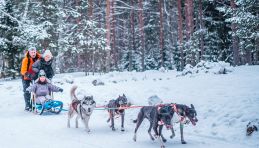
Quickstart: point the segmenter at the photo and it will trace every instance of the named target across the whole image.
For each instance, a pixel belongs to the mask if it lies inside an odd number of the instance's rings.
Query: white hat
[[[32,47],[28,48],[28,51],[36,51],[36,48],[35,47]]]
[[[45,58],[48,54],[48,56],[53,57],[51,52],[49,51],[51,50],[45,50],[45,52],[43,54],[43,58]]]

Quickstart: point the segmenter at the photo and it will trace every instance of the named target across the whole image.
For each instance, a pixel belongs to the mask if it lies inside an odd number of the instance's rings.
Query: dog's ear
[[[257,131],[259,130],[257,128],[254,124],[253,126],[254,130]]]
[[[191,104],[191,108],[195,109],[193,104]]]
[[[124,93],[123,92],[123,97],[126,97]]]
[[[91,99],[93,99],[93,96],[90,96]]]
[[[250,121],[247,125],[247,128],[251,123]]]

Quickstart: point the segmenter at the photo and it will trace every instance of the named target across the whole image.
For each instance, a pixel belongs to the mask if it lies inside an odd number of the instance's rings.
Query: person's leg
[[[46,100],[52,100],[52,97],[49,95],[47,95],[45,96]]]
[[[43,105],[44,104],[46,100],[45,96],[40,96],[36,98],[36,104],[42,104]]]
[[[31,96],[29,92],[25,90],[30,86],[30,82],[32,81],[24,80],[22,79],[23,88],[24,96],[25,106],[25,110],[29,111],[31,108],[30,98]]]

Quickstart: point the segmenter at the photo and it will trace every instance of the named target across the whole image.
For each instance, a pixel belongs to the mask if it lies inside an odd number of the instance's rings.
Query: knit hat
[[[28,51],[36,51],[36,48],[35,47],[32,47],[28,48]]]
[[[52,58],[53,57],[51,52],[49,51],[51,50],[45,50],[45,52],[43,54],[43,58],[47,57],[45,56],[50,56]]]
[[[44,70],[40,70],[38,76],[38,77],[45,76],[46,76],[46,74]]]

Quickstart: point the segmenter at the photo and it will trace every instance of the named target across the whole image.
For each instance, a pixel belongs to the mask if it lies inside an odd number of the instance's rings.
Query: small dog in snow
[[[255,119],[255,120],[249,122],[247,125],[246,135],[248,136],[252,136],[251,135],[254,131],[258,131],[259,125],[259,119]]]
[[[75,114],[77,115],[76,120],[76,128],[78,128],[78,119],[81,118],[85,126],[87,132],[90,132],[89,126],[88,125],[90,117],[93,111],[96,106],[96,102],[93,100],[93,96],[84,96],[82,100],[80,100],[76,97],[75,92],[75,91],[77,88],[77,86],[73,86],[71,89],[70,93],[72,102],[71,103],[69,107],[68,116],[67,127],[70,128],[70,120]]]

